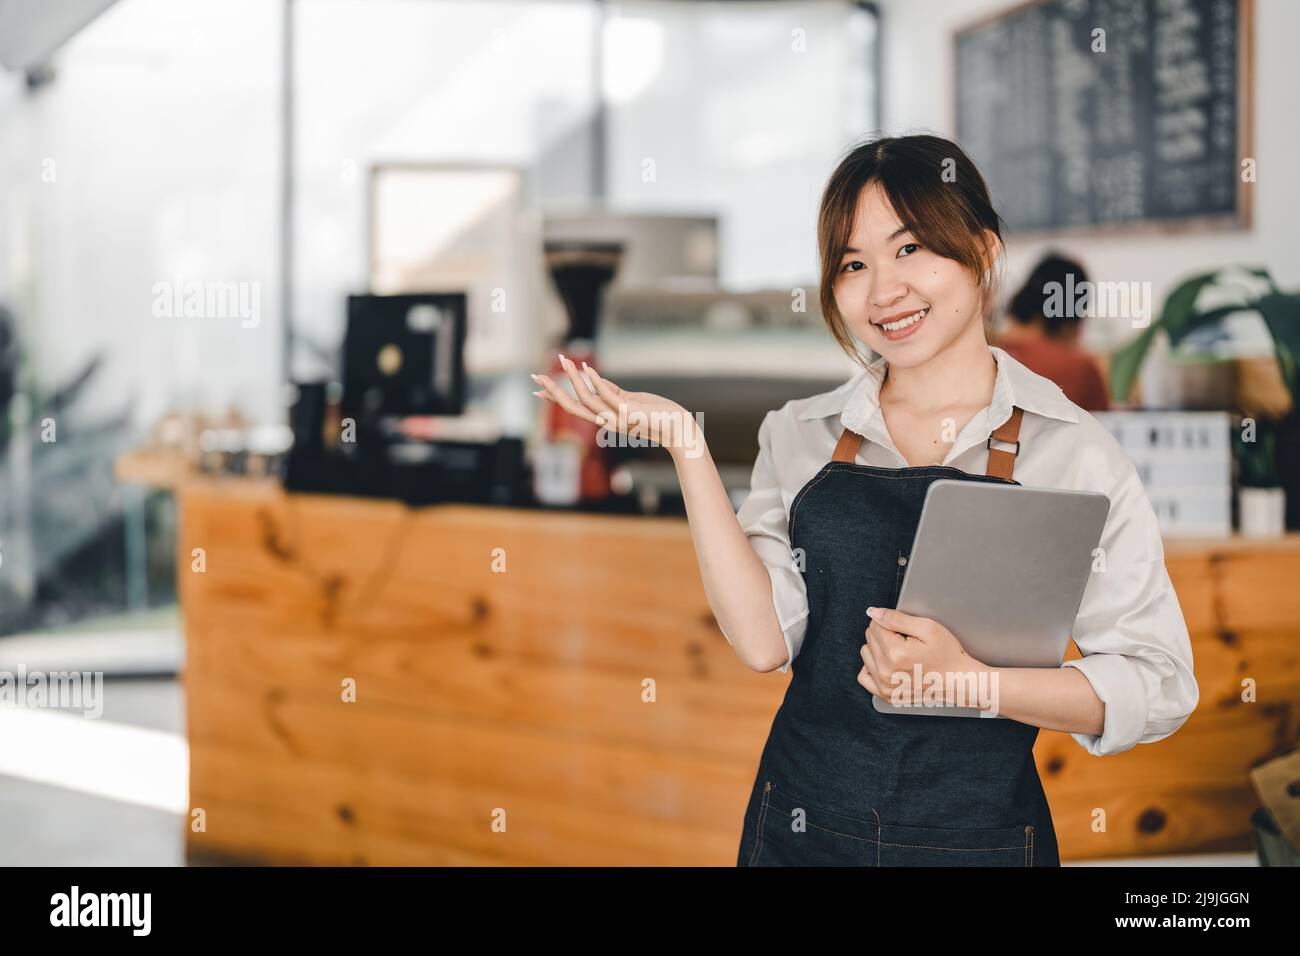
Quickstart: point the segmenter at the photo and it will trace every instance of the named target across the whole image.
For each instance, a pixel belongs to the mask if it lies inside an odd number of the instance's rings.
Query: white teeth
[[[881,328],[888,331],[896,331],[907,327],[921,320],[928,312],[928,308],[919,311],[896,322],[882,324]]]

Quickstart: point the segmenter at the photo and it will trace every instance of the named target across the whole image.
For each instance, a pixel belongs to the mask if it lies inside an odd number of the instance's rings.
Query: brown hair
[[[835,301],[835,285],[841,260],[848,245],[858,200],[863,189],[877,182],[903,225],[930,251],[966,265],[981,285],[983,307],[990,303],[996,285],[995,262],[989,261],[984,236],[985,228],[1001,239],[1001,219],[992,206],[984,179],[966,153],[954,142],[930,134],[879,138],[852,148],[833,172],[822,194],[817,227],[820,263],[820,300],[823,316],[834,338],[854,360],[866,365]]]

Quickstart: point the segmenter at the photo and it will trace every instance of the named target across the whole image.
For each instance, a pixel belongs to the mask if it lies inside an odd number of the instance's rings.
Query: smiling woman
[[[1133,463],[1106,430],[1055,386],[988,342],[985,325],[1002,247],[1000,223],[980,174],[957,145],[930,135],[866,142],[847,153],[825,187],[818,221],[823,315],[833,336],[864,370],[834,391],[788,402],[763,418],[749,497],[734,515],[702,435],[668,436],[707,596],[720,628],[743,662],[755,670],[792,669],[792,678],[758,763],[737,857],[740,865],[981,866],[1057,866],[1061,862],[1052,817],[1032,753],[1040,728],[1069,732],[1092,755],[1112,754],[1161,739],[1178,730],[1198,702],[1188,632],[1164,562],[1158,525]],[[903,613],[894,608],[928,489],[939,478],[1106,493],[1111,503],[1100,543],[1105,572],[1089,579],[1071,634],[1083,657],[1055,667],[1001,667],[975,658],[961,645],[961,626]],[[605,427],[633,412],[664,411],[691,422],[679,405],[656,395],[628,392],[590,370],[562,361],[573,395],[542,375],[538,395]],[[878,711],[872,700],[927,704],[895,695],[909,674],[923,675],[913,686],[995,682],[997,720]],[[859,343],[881,354],[868,362]]]

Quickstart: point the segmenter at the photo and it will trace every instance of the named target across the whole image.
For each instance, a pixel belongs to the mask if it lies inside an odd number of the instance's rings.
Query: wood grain
[[[195,481],[180,486],[179,578],[184,617],[192,806],[203,808],[206,828],[187,837],[191,860],[348,865],[734,865],[745,804],[770,723],[788,684],[788,675],[752,673],[739,663],[714,622],[700,582],[687,526],[680,520],[449,506],[413,510],[392,502],[285,494],[271,487]],[[1172,737],[1116,756],[1093,758],[1067,734],[1041,732],[1036,752],[1065,859],[1249,847],[1248,815],[1256,804],[1246,776],[1251,767],[1296,745],[1300,696],[1299,535],[1277,542],[1169,542],[1166,560],[1192,634],[1202,696],[1199,711]],[[1257,701],[1241,698],[1246,678],[1254,679]]]

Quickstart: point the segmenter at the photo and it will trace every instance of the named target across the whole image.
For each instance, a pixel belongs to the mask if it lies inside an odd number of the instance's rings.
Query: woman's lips
[[[923,323],[928,314],[929,307],[925,307],[899,321],[908,323],[902,327],[891,330],[885,328],[882,323],[875,326],[886,340],[893,341],[904,339],[915,333]],[[898,323],[888,323],[893,326]]]

